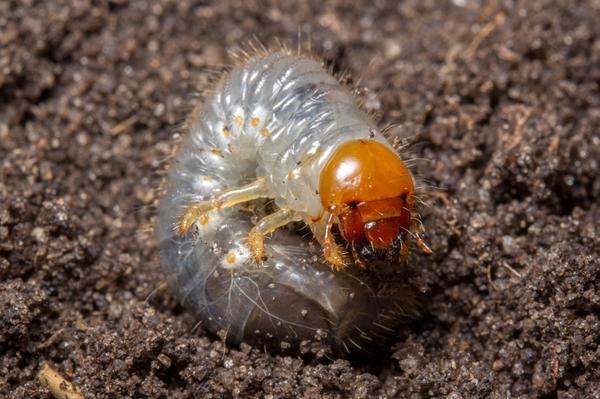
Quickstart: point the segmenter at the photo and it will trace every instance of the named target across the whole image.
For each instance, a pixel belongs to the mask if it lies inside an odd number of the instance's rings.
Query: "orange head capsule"
[[[323,207],[336,216],[341,233],[346,241],[357,251],[366,256],[375,252],[387,252],[391,249],[398,250],[401,240],[410,227],[414,209],[414,183],[410,173],[396,152],[379,142],[372,140],[354,140],[342,144],[331,156],[320,175],[319,193]]]

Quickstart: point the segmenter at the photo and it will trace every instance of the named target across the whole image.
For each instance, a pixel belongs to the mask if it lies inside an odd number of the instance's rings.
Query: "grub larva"
[[[196,108],[187,121],[188,134],[183,139],[160,206],[156,232],[160,245],[162,266],[179,297],[194,310],[209,331],[225,330],[230,341],[265,345],[276,351],[297,348],[301,341],[326,333],[333,349],[340,352],[366,351],[380,344],[406,313],[413,296],[404,283],[390,284],[399,259],[407,250],[407,239],[410,234],[422,249],[429,250],[420,238],[412,176],[395,150],[380,133],[367,114],[360,110],[351,94],[314,58],[282,49],[243,56],[236,66],[222,77],[204,103]],[[310,237],[303,237],[288,227],[293,222],[307,226],[318,244],[311,250]],[[335,225],[341,234],[334,234]]]

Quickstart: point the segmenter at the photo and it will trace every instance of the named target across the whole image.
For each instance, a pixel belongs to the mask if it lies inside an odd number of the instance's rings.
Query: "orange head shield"
[[[321,174],[319,192],[323,207],[337,217],[341,234],[354,250],[365,255],[376,252],[385,253],[392,248],[397,250],[405,233],[409,231],[414,211],[414,183],[410,173],[396,152],[380,142],[372,140],[354,140],[342,144],[331,156]]]

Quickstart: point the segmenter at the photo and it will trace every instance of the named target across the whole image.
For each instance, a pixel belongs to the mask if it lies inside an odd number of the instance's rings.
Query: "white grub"
[[[352,271],[334,272],[313,245],[305,245],[311,238],[305,231],[297,232],[282,227],[265,240],[265,257],[258,266],[245,245],[254,214],[265,209],[264,201],[209,212],[206,218],[197,222],[192,234],[180,235],[177,231],[178,221],[190,203],[211,199],[218,192],[247,183],[259,175],[265,176],[272,204],[288,207],[303,215],[319,215],[323,209],[317,192],[319,173],[330,155],[339,145],[350,140],[363,139],[376,140],[393,149],[366,113],[359,108],[351,92],[341,85],[315,57],[279,48],[273,51],[262,49],[240,56],[237,64],[221,78],[203,103],[194,110],[185,125],[186,131],[168,180],[155,231],[160,244],[162,266],[177,296],[196,313],[209,331],[226,330],[226,340],[234,343],[247,342],[276,351],[297,349],[302,341],[327,334],[331,347],[362,350],[360,337],[387,333],[378,327],[377,321],[402,307],[402,294],[387,309],[354,267]],[[344,323],[347,316],[356,319],[355,324]],[[350,312],[348,291],[354,294]],[[279,344],[286,337],[286,345]]]

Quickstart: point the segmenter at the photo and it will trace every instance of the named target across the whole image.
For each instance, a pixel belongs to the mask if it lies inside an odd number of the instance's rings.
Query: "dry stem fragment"
[[[38,381],[40,384],[48,387],[55,398],[60,399],[84,399],[84,397],[78,388],[68,381],[47,363],[44,362],[37,376]]]

